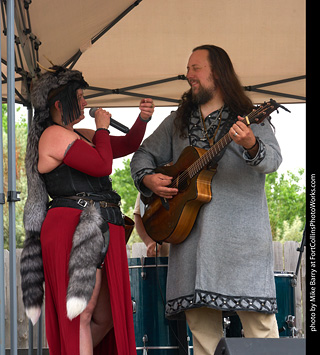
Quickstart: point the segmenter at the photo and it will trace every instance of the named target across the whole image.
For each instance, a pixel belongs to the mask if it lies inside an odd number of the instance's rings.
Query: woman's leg
[[[102,270],[97,269],[96,276],[96,283],[93,292],[92,296],[86,308],[80,315],[80,332],[79,336],[80,346],[80,355],[93,355],[93,343],[91,329],[91,322],[92,316],[98,300],[101,287]]]
[[[101,284],[100,291],[94,311],[92,316],[91,325],[91,330],[93,342],[93,347],[99,344],[106,335],[113,327],[113,323],[111,307],[109,291],[108,282],[105,267],[103,267],[101,274]]]

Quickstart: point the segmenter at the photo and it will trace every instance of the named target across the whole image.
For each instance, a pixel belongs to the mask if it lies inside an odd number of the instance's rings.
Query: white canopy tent
[[[87,0],[46,0],[36,1],[16,0],[15,12],[16,38],[16,56],[17,90],[22,96],[17,96],[17,102],[28,103],[28,82],[39,70],[36,60],[46,67],[52,66],[46,58],[57,64],[66,64],[82,71],[91,88],[86,93],[89,106],[117,107],[136,106],[140,97],[154,97],[156,105],[164,106],[177,105],[182,93],[189,88],[184,76],[188,58],[193,48],[202,44],[214,44],[222,47],[228,52],[242,83],[255,103],[259,103],[271,98],[284,103],[305,102],[305,0],[226,0],[222,1],[212,0],[136,0]],[[2,68],[6,63],[6,42],[2,31]],[[3,83],[5,80],[5,68],[3,68]],[[3,30],[6,25],[4,16]],[[4,10],[4,1],[0,2]],[[3,88],[4,97],[7,91]]]

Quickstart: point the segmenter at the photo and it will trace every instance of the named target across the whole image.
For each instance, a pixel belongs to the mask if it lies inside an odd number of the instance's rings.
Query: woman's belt
[[[99,195],[90,196],[63,196],[55,197],[50,201],[48,205],[48,209],[59,207],[66,207],[80,209],[82,210],[88,206],[92,205],[98,210],[105,221],[113,224],[120,225],[124,225],[123,215],[120,209],[120,203],[115,203],[103,200],[99,200]]]
[[[69,196],[66,196],[62,197],[57,197],[52,200],[54,201],[58,201],[58,205],[59,204],[63,203],[63,200],[68,200],[75,201],[77,205],[81,208],[85,208],[88,204],[93,205],[97,203],[100,207],[104,208],[111,207],[116,207],[120,208],[120,203],[117,204],[102,200],[103,201],[97,201],[89,198],[89,197]],[[74,203],[75,202],[71,202],[71,204]]]

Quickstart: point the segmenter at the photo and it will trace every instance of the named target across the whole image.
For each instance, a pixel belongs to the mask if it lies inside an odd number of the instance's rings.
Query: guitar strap
[[[223,126],[221,130],[217,135],[216,141],[218,142],[223,136],[227,134],[233,124],[237,121],[237,117],[234,113],[230,112],[230,116],[229,117]],[[220,159],[222,158],[224,154],[226,149],[227,149],[228,145],[216,156],[215,156],[209,164],[208,167],[210,169],[215,167]],[[214,142],[210,143],[210,145],[214,144]]]

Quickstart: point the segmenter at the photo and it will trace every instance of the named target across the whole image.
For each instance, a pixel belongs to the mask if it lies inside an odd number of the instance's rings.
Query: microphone
[[[115,128],[119,130],[124,133],[128,133],[129,132],[129,128],[123,125],[117,121],[111,118],[110,119],[110,125]],[[95,118],[95,113],[98,108],[96,107],[89,109],[89,115],[94,118]]]

